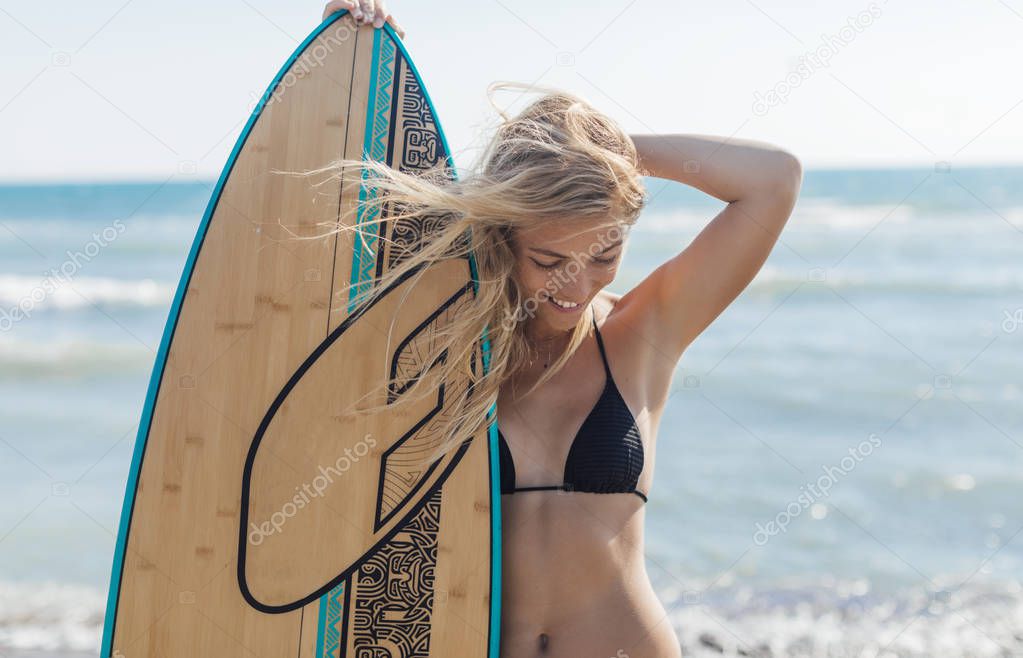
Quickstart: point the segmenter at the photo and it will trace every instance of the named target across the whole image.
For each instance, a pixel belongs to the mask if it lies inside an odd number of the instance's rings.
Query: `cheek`
[[[620,262],[616,262],[614,265],[606,266],[598,266],[600,267],[593,272],[593,281],[599,281],[601,285],[606,285],[612,282],[616,276],[619,268]]]
[[[537,291],[545,288],[545,285],[550,277],[547,273],[527,264],[519,263],[515,272],[516,281],[523,292],[527,295],[531,295]]]

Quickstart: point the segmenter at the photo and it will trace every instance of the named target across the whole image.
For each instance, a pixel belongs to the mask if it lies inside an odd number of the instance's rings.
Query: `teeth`
[[[559,306],[566,309],[570,308],[574,308],[579,305],[576,303],[562,301],[552,297],[550,297],[551,301],[552,301]]]

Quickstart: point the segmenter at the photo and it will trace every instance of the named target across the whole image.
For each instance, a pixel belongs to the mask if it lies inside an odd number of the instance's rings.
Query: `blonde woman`
[[[644,559],[644,510],[653,482],[658,427],[676,367],[685,349],[748,285],[771,251],[794,206],[802,180],[800,161],[781,148],[753,141],[684,134],[630,135],[580,97],[550,90],[515,117],[504,117],[473,173],[454,182],[444,177],[412,177],[373,163],[341,161],[334,168],[367,167],[381,196],[409,216],[439,217],[421,251],[380,279],[379,291],[414,269],[445,258],[474,255],[480,283],[473,307],[458,315],[443,343],[451,375],[476,376],[472,393],[450,427],[453,442],[492,422],[487,413],[496,399],[500,438],[503,544],[501,656],[680,657],[680,643],[646,573]],[[622,296],[609,291],[626,248],[630,231],[647,199],[641,176],[670,179],[699,189],[729,204],[692,241]],[[330,2],[325,15],[342,8],[357,12],[366,24],[394,20],[380,2]],[[484,377],[466,367],[484,329],[491,343],[490,369]]]

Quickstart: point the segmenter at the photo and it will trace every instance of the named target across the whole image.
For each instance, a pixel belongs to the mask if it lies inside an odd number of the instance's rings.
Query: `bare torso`
[[[644,559],[644,503],[632,493],[605,494],[543,490],[502,495],[503,560],[501,658],[553,657],[634,658],[676,658],[682,654],[666,611],[655,594],[646,571]],[[517,486],[559,484],[572,439],[600,395],[605,378],[597,344],[591,335],[559,373],[528,397],[513,402],[510,384],[500,392],[498,422],[514,457]],[[636,419],[644,448],[644,464],[637,488],[650,495],[654,466],[654,438],[675,363],[658,370],[635,355],[645,351],[628,349],[632,340],[643,340],[609,312],[620,296],[604,291],[593,301],[615,383]]]

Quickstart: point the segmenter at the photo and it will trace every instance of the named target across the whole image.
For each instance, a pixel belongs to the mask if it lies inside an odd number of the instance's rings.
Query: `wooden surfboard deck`
[[[330,181],[272,172],[317,169],[340,157],[371,158],[412,173],[450,162],[450,153],[425,87],[403,45],[389,26],[357,28],[342,12],[329,17],[303,42],[275,77],[239,137],[199,226],[164,331],[139,427],[116,547],[101,656],[116,656],[431,657],[498,657],[500,611],[500,497],[495,423],[425,467],[415,460],[438,447],[438,428],[452,399],[467,394],[468,382],[446,382],[435,397],[367,418],[341,414],[351,401],[379,388],[386,371],[393,382],[380,399],[399,401],[405,383],[430,375],[431,336],[474,298],[476,268],[473,259],[450,259],[431,267],[410,292],[408,277],[370,305],[338,290],[393,267],[423,234],[421,225],[388,221],[364,240],[350,233],[297,241],[288,234],[319,235],[348,208],[359,207],[371,192],[358,178]],[[482,335],[473,367],[486,369],[489,345]]]

